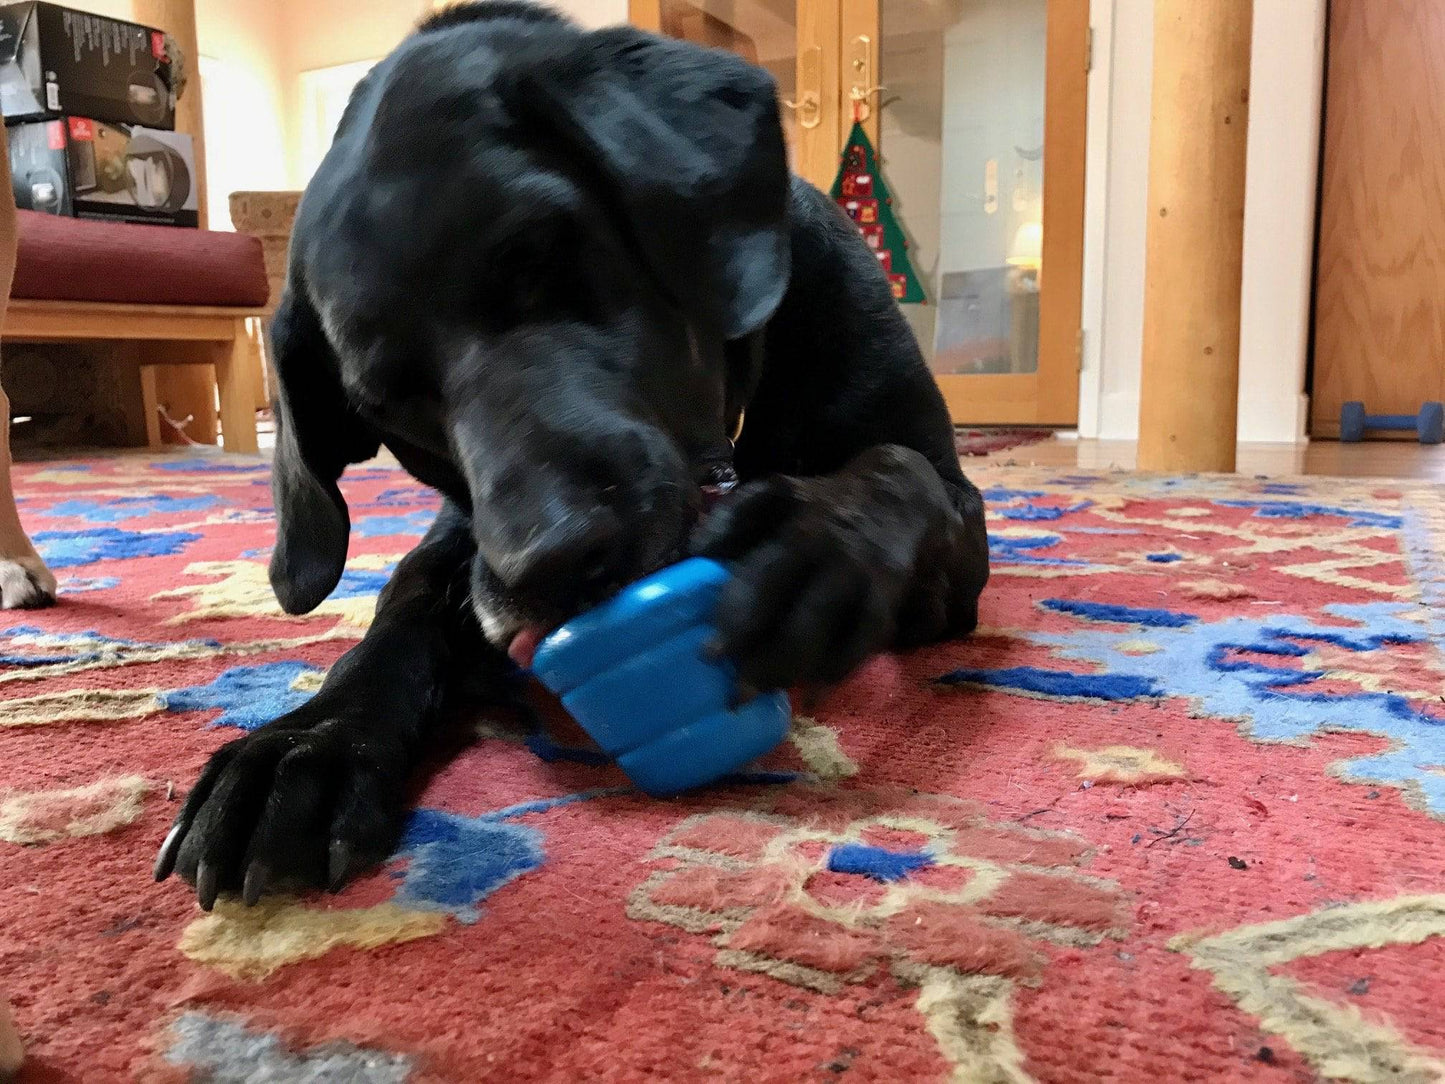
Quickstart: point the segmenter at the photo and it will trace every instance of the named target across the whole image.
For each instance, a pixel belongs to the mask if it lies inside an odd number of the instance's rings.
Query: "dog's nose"
[[[626,538],[620,518],[611,509],[599,508],[589,515],[569,514],[539,532],[520,550],[505,557],[494,571],[511,591],[526,597],[551,598],[561,593],[582,597],[589,597],[620,578],[626,558]]]

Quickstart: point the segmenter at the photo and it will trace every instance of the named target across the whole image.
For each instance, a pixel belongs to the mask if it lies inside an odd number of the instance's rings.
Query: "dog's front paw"
[[[886,517],[875,517],[863,495],[839,480],[777,477],[745,485],[713,512],[693,542],[696,553],[731,563],[733,577],[720,599],[716,620],[719,631],[716,649],[737,664],[740,681],[756,690],[835,684],[893,640],[896,621],[914,563],[917,540]]]
[[[54,576],[39,557],[32,553],[23,555],[0,557],[0,609],[30,609],[50,606],[55,602],[57,594],[57,584]]]
[[[336,892],[356,873],[391,854],[401,826],[406,768],[404,751],[391,742],[373,739],[357,721],[315,709],[313,703],[219,749],[207,764],[161,848],[154,870],[158,881],[175,871],[194,886],[200,907],[209,911],[220,893],[240,891],[247,905],[255,904],[269,886],[286,883],[324,886]]]

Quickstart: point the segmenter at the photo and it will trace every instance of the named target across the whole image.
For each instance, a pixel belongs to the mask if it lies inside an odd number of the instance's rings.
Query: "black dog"
[[[588,33],[532,5],[492,0],[435,16],[361,83],[298,215],[287,291],[273,325],[280,428],[273,483],[279,524],[270,577],[285,610],[302,614],[322,602],[344,571],[350,518],[336,482],[345,467],[388,447],[412,474],[447,497],[439,519],[381,593],[374,624],[304,707],[217,751],[191,793],[157,859],[157,879],[179,869],[208,910],[221,890],[241,889],[248,904],[282,877],[338,886],[391,851],[404,815],[408,787],[442,703],[461,693],[502,695],[510,679],[507,649],[522,661],[543,631],[690,550],[732,562],[736,578],[720,603],[718,650],[736,661],[743,697],[752,690],[837,683],[874,652],[970,632],[989,567],[981,496],[960,471],[946,408],[874,257],[845,216],[812,186],[789,178],[772,79],[736,57],[623,28]],[[700,485],[727,474],[730,458],[742,483],[699,528]]]

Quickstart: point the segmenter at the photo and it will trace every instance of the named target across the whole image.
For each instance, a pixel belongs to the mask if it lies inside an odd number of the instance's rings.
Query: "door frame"
[[[1038,370],[1025,374],[935,374],[955,424],[1012,424],[1072,427],[1078,424],[1084,337],[1085,208],[1091,55],[1090,0],[1047,0],[1043,231]],[[852,119],[849,95],[855,89],[877,104],[872,94],[880,77],[879,54],[882,0],[798,0],[798,101],[811,92],[818,94],[818,125],[799,129],[795,152],[796,171],[825,191],[832,183]],[[629,22],[642,29],[662,32],[662,0],[628,0]],[[877,108],[862,123],[883,162],[887,151],[880,145]],[[843,70],[845,51],[850,58],[867,60],[861,73]],[[1094,0],[1110,10],[1113,0]],[[805,53],[814,53],[805,72]]]

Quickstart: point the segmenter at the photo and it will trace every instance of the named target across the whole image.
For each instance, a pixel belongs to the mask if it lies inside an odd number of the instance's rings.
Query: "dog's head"
[[[358,87],[331,151],[304,198],[293,242],[291,279],[275,327],[280,429],[275,475],[279,528],[271,579],[286,610],[304,613],[334,588],[343,568],[350,521],[336,483],[342,469],[384,442],[413,473],[471,509],[476,544],[471,597],[490,639],[502,646],[552,625],[677,555],[697,512],[700,474],[726,441],[738,380],[726,362],[724,344],[759,330],[779,305],[789,279],[788,176],[774,85],[765,73],[732,56],[622,28],[587,33],[530,5],[493,0],[435,17]]]

